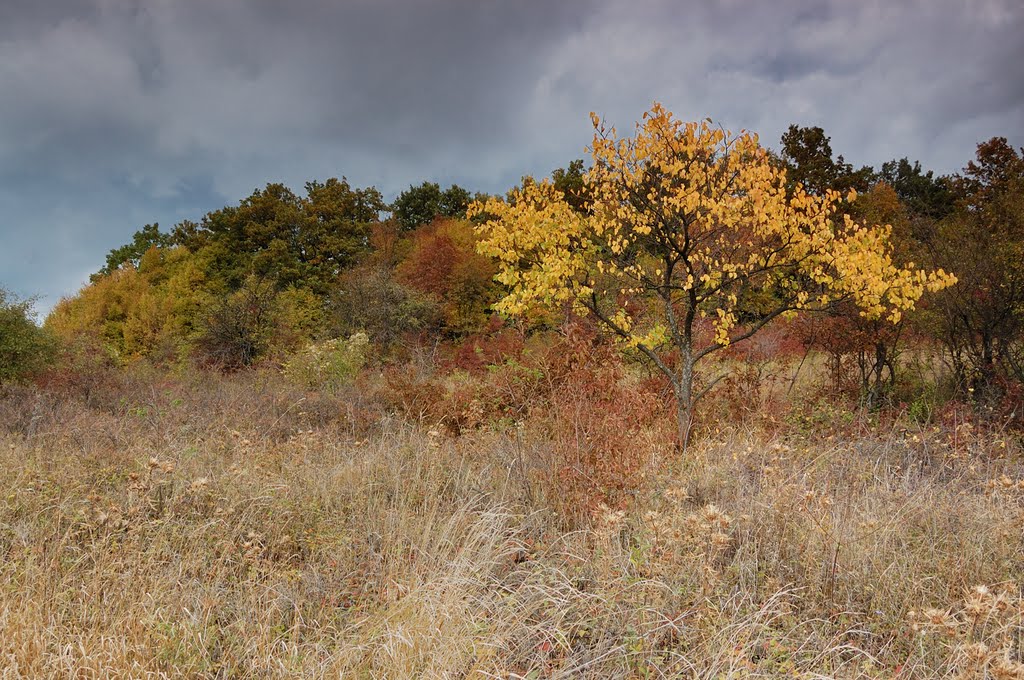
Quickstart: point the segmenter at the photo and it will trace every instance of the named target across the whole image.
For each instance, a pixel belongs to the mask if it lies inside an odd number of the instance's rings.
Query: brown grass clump
[[[0,399],[0,678],[139,677],[510,678],[819,678],[1022,678],[1022,604],[1019,578],[1024,569],[1024,471],[1019,440],[993,433],[863,426],[858,436],[841,439],[794,431],[784,436],[726,429],[696,446],[686,460],[663,458],[623,504],[610,495],[588,497],[589,514],[567,523],[556,497],[558,486],[538,474],[548,455],[564,465],[564,435],[577,427],[596,458],[605,439],[625,457],[647,455],[658,440],[603,430],[581,409],[601,399],[567,379],[546,392],[548,411],[522,415],[518,426],[452,430],[395,416],[368,399],[366,386],[330,396],[298,391],[263,374],[122,382],[119,400],[54,395],[29,388],[10,389]],[[628,375],[610,381],[629,388]]]

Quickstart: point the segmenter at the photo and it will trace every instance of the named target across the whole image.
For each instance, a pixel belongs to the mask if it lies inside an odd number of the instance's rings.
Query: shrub
[[[565,330],[565,335],[550,353],[544,382],[551,390],[546,408],[534,414],[543,423],[551,441],[555,476],[550,481],[549,498],[567,519],[587,516],[601,504],[621,508],[629,506],[644,490],[665,453],[672,448],[672,424],[666,416],[665,400],[632,375],[613,346],[597,340],[594,329],[571,323]]]
[[[38,372],[52,361],[56,347],[52,336],[33,322],[32,300],[18,300],[5,290],[0,289],[0,382],[21,380]]]
[[[783,321],[772,326],[744,341],[731,346],[722,353],[718,374],[724,376],[719,388],[709,394],[708,400],[698,414],[698,425],[702,428],[719,428],[729,423],[766,425],[781,417],[788,404],[787,400],[780,398],[787,384],[791,384],[793,368],[801,354],[802,347],[798,332],[791,324]]]
[[[110,409],[117,405],[121,397],[123,379],[126,374],[108,345],[97,335],[83,332],[60,342],[51,366],[34,380],[47,393],[63,400],[80,400],[89,406]]]
[[[338,338],[318,343],[311,343],[291,357],[284,365],[284,372],[287,377],[297,383],[309,388],[335,393],[341,388],[351,383],[366,362],[369,345],[369,338],[365,333],[360,332],[354,334],[347,339]]]
[[[482,373],[492,366],[501,363],[511,357],[520,357],[525,349],[526,336],[520,328],[507,326],[501,318],[494,314],[482,332],[471,335],[455,347],[449,360],[451,367],[473,373]]]
[[[369,265],[350,270],[342,276],[339,287],[328,300],[329,324],[333,333],[344,334],[365,331],[382,349],[392,349],[409,335],[431,331],[437,328],[440,314],[436,304],[424,295],[399,283],[386,266]]]
[[[275,293],[270,283],[250,278],[240,290],[219,300],[203,322],[203,331],[197,339],[196,347],[197,355],[201,363],[218,367],[226,371],[235,370],[253,365],[269,348],[273,337],[275,318]]]
[[[999,397],[1006,379],[1024,383],[1024,365],[1020,361],[1024,339],[1024,269],[1020,265],[1024,252],[1024,151],[1015,149],[1002,137],[978,145],[977,156],[954,181],[960,204],[953,215],[939,223],[931,237],[930,254],[936,265],[954,268],[960,284],[935,297],[933,325],[937,338],[944,344],[959,385],[974,392],[973,396]]]

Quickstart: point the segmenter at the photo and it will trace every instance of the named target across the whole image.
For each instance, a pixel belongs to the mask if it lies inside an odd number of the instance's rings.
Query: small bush
[[[351,383],[366,362],[369,346],[369,338],[364,332],[354,334],[347,339],[338,338],[318,343],[311,343],[291,357],[284,365],[284,373],[291,380],[308,388],[335,393],[341,388]]]
[[[62,342],[51,366],[36,378],[37,384],[46,392],[60,399],[79,400],[90,406],[113,410],[120,400],[125,373],[119,366],[117,358],[102,339],[93,334],[83,333]]]
[[[587,516],[602,503],[614,508],[628,508],[644,491],[665,452],[671,449],[672,429],[667,415],[671,412],[667,403],[644,382],[629,374],[615,347],[597,342],[587,329],[569,325],[560,343],[551,353],[545,381],[551,389],[546,410],[536,415],[543,421],[552,445],[553,463],[557,470],[548,495],[560,512],[569,519]]]
[[[225,371],[236,370],[250,366],[265,354],[270,347],[274,331],[276,307],[276,297],[272,284],[251,277],[240,290],[222,298],[213,306],[203,323],[203,329],[196,342],[196,355],[202,365],[215,366]]]
[[[361,331],[367,332],[376,344],[384,350],[392,350],[410,336],[434,331],[439,325],[440,313],[436,304],[422,294],[399,283],[388,268],[377,266],[366,266],[350,270],[342,276],[338,288],[328,300],[329,324],[333,334],[349,334]]]

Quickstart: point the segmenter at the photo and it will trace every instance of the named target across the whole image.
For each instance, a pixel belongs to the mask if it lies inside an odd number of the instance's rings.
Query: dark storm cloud
[[[300,187],[304,180],[345,174],[356,186],[375,185],[391,196],[411,183],[429,179],[500,192],[525,173],[544,173],[582,154],[589,137],[586,114],[594,109],[625,130],[657,98],[685,118],[713,117],[728,127],[757,130],[772,145],[790,122],[822,125],[833,138],[833,148],[853,162],[874,164],[905,154],[945,173],[968,161],[977,142],[1000,133],[1020,145],[1024,118],[1023,11],[1017,0],[811,3],[793,0],[772,3],[576,0],[558,2],[363,0],[345,2],[52,0],[5,0],[0,15],[0,284],[45,296],[43,307],[72,291],[142,224],[158,220],[166,226],[234,201],[270,180]]]

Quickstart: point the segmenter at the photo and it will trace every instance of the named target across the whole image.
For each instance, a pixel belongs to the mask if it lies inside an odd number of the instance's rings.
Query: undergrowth
[[[854,414],[845,419],[819,405],[741,425],[708,421],[699,443],[682,459],[671,446],[671,429],[656,417],[658,394],[577,336],[573,352],[519,353],[513,363],[468,366],[462,378],[392,373],[315,393],[271,373],[108,376],[85,392],[74,385],[6,388],[0,403],[0,677],[709,678],[732,677],[1023,678],[1021,576],[1024,571],[1024,462],[1018,437],[960,416],[923,422]]]

